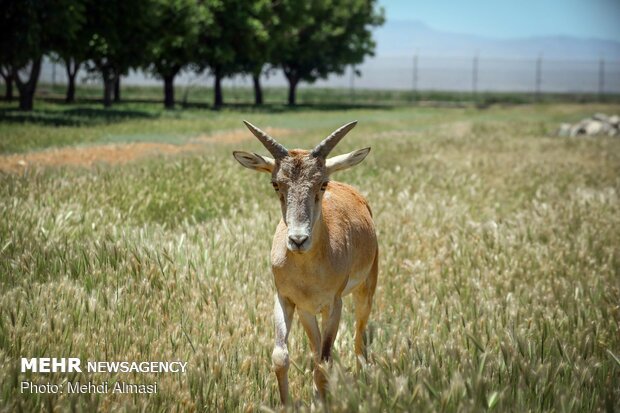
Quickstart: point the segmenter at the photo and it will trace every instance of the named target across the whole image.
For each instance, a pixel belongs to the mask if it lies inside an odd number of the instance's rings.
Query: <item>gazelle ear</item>
[[[234,151],[233,155],[238,162],[245,167],[251,169],[261,172],[271,173],[275,165],[274,159],[268,157],[264,157],[260,155],[243,151]]]
[[[343,170],[349,168],[358,164],[363,161],[370,151],[370,147],[358,150],[345,154],[329,158],[326,161],[326,165],[327,173],[330,174],[336,171]]]

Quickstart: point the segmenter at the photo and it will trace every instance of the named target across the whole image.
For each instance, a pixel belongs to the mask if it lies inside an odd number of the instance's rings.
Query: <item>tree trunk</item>
[[[120,95],[120,75],[116,75],[114,81],[114,102],[118,103],[121,100]]]
[[[75,74],[71,75],[69,73],[68,78],[68,84],[66,94],[65,102],[68,103],[74,103],[75,101]]]
[[[174,109],[174,75],[165,75],[164,78],[164,105],[166,109]]]
[[[66,94],[65,103],[73,103],[75,100],[75,79],[81,63],[74,60],[72,66],[72,59],[67,59],[69,60],[65,60],[65,66],[67,74],[68,84]]]
[[[221,107],[223,104],[223,97],[222,93],[221,84],[222,77],[220,72],[217,68],[214,72],[214,105],[217,109],[217,107]]]
[[[104,88],[103,103],[104,107],[110,107],[112,104],[112,95],[115,83],[115,80],[113,76],[108,75],[104,74],[103,77],[104,84]]]
[[[4,80],[5,84],[5,100],[9,102],[13,101],[13,76],[10,72],[9,74],[5,75],[2,76]]]
[[[255,105],[262,105],[263,103],[263,94],[261,85],[260,80],[260,73],[255,73],[252,75],[254,90],[254,95]]]
[[[296,104],[296,89],[299,80],[296,77],[292,76],[287,76],[289,82],[288,101],[288,105],[293,106]]]
[[[33,104],[36,87],[40,73],[42,58],[42,56],[32,61],[29,77],[27,81],[23,82],[20,77],[17,68],[11,71],[20,94],[19,99],[19,107],[21,110],[30,111],[33,109]]]

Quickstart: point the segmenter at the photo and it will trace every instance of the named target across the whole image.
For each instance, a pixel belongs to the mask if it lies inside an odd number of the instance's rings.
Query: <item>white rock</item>
[[[590,136],[600,134],[603,130],[603,123],[597,120],[590,120],[585,127],[585,133]]]
[[[565,137],[570,136],[572,125],[568,123],[562,123],[557,133],[558,136]]]
[[[569,134],[570,137],[575,137],[583,133],[583,130],[580,124],[576,124],[571,127]]]
[[[620,136],[620,116],[617,115],[609,116],[602,113],[597,113],[590,118],[585,118],[574,124],[562,123],[557,132],[557,136],[568,136],[573,137],[581,135],[586,135],[590,136],[597,135]]]
[[[606,115],[602,113],[596,113],[596,114],[592,116],[592,119],[604,122],[608,122],[609,121],[609,117]]]

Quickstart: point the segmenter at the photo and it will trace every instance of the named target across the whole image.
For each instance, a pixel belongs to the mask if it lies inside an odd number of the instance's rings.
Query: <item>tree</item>
[[[103,100],[104,106],[109,107],[112,103],[112,96],[120,76],[128,73],[129,69],[143,66],[146,54],[146,46],[148,34],[148,22],[150,18],[150,2],[141,0],[109,0],[105,1],[93,0],[87,0],[87,18],[86,25],[90,34],[89,38],[87,55],[92,64],[87,67],[89,71],[99,73],[103,81],[104,89]]]
[[[276,24],[277,18],[273,11],[274,3],[270,0],[259,0],[251,2],[247,2],[246,5],[241,11],[243,15],[239,16],[242,23],[237,30],[237,33],[233,40],[233,46],[240,72],[249,74],[252,78],[254,91],[254,101],[257,106],[263,104],[263,97],[262,88],[260,82],[260,77],[266,64],[271,60],[271,56],[273,49],[271,41],[271,33]]]
[[[221,82],[225,75],[234,72],[235,55],[232,45],[232,40],[235,30],[237,15],[233,10],[243,0],[230,0],[232,1],[217,2],[215,1],[211,3],[209,9],[213,18],[201,25],[198,54],[198,70],[202,71],[207,67],[214,77],[214,107],[220,107],[223,103],[223,96],[221,86]]]
[[[62,58],[65,65],[65,69],[67,74],[67,89],[66,93],[65,102],[69,103],[73,103],[75,100],[75,79],[78,72],[83,62],[82,58],[79,57],[79,54],[73,54],[72,56],[68,55]]]
[[[278,16],[278,23],[274,30],[275,35],[273,42],[277,55],[272,63],[281,67],[289,83],[288,103],[293,106],[296,101],[296,89],[300,81],[313,82],[320,78],[325,78],[332,73],[342,74],[348,65],[361,63],[366,55],[373,55],[375,46],[371,31],[372,27],[380,25],[384,22],[383,11],[376,8],[377,0],[318,0],[305,2],[293,0],[283,0],[273,9]]]
[[[9,78],[14,81],[20,93],[19,106],[21,110],[32,110],[34,94],[40,70],[41,59],[45,50],[42,43],[43,27],[42,28],[40,5],[30,2],[21,2],[17,0],[4,0],[0,4],[3,13],[0,18],[0,49],[2,56],[2,64]],[[19,75],[20,71],[27,76],[25,80]]]
[[[0,17],[0,62],[16,85],[19,92],[19,107],[23,110],[32,110],[35,92],[40,72],[43,55],[52,51],[60,37],[74,38],[82,18],[83,9],[71,0],[0,0],[0,10],[4,11]]]
[[[74,0],[73,5],[80,8],[79,19],[75,21],[75,32],[69,36],[64,32],[56,33],[53,50],[57,60],[64,64],[67,77],[67,86],[65,102],[72,103],[75,101],[75,78],[81,66],[87,59],[90,32],[88,27],[85,23],[85,18],[84,14],[88,0]]]
[[[201,27],[210,23],[210,13],[208,7],[204,4],[200,4],[195,0],[154,0],[152,6],[152,14],[149,24],[151,33],[157,34],[149,39],[147,48],[149,54],[146,69],[164,81],[164,107],[169,108],[174,108],[174,79],[180,71],[187,67],[195,60]]]
[[[254,41],[259,37],[266,39],[267,33],[260,19],[264,13],[263,9],[270,3],[266,0],[251,1],[241,0],[228,0],[226,1],[213,1],[210,5],[212,19],[202,26],[200,37],[199,60],[199,69],[209,68],[214,77],[214,106],[219,108],[223,103],[223,97],[221,83],[224,78],[238,73],[251,71],[260,73],[262,67],[264,63],[256,59],[260,51],[252,51],[252,45],[258,44]]]

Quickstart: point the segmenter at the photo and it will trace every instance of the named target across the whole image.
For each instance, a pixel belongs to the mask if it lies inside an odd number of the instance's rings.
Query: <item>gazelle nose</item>
[[[297,247],[301,247],[303,244],[308,238],[308,236],[304,234],[293,234],[289,235],[289,240],[294,243]]]

